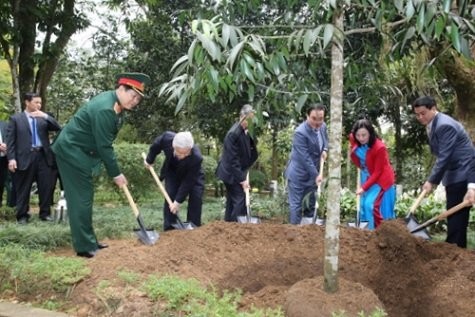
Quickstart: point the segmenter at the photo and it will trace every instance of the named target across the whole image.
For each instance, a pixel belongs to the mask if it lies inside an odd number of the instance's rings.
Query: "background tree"
[[[43,100],[44,109],[46,109],[46,90],[56,68],[59,59],[70,38],[74,33],[87,25],[83,15],[75,9],[75,0],[34,1],[13,0],[9,1],[2,1],[0,7],[0,43],[2,50],[2,55],[7,61],[10,67],[12,82],[12,87],[15,111],[21,111],[21,105],[20,96],[26,92],[31,91],[39,92]],[[43,38],[37,36],[42,32]],[[36,47],[39,41],[40,46]]]

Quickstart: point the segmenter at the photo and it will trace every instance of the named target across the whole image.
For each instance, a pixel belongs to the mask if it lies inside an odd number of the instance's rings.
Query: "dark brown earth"
[[[323,291],[324,228],[319,226],[297,226],[277,224],[243,224],[219,222],[211,223],[195,230],[164,232],[155,246],[146,246],[135,240],[105,240],[111,247],[100,251],[96,257],[87,261],[93,273],[73,290],[71,297],[76,308],[73,313],[79,316],[150,316],[154,304],[138,291],[125,290],[118,281],[117,272],[121,270],[133,271],[144,275],[169,273],[185,278],[195,278],[205,285],[216,285],[220,290],[241,288],[244,294],[240,304],[241,308],[256,307],[282,307],[287,316],[331,316],[331,312],[345,310],[348,316],[356,316],[360,310],[372,311],[376,306],[383,307],[390,317],[408,316],[428,317],[447,316],[467,317],[475,315],[475,254],[470,250],[466,250],[444,243],[427,241],[411,236],[401,219],[384,223],[378,230],[373,232],[344,227],[340,229],[339,286],[338,292],[330,294]],[[97,286],[102,280],[116,281],[108,292],[115,292],[116,302],[112,308],[98,295]],[[68,249],[55,254],[74,256],[73,251]]]

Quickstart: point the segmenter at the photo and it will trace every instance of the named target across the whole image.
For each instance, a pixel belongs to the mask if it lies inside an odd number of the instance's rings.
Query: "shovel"
[[[442,220],[448,217],[462,209],[462,208],[467,207],[471,205],[469,201],[464,201],[451,208],[428,220],[422,224],[414,228],[410,231],[413,235],[414,234],[424,229],[438,221]]]
[[[312,224],[316,224],[322,226],[326,225],[325,224],[325,219],[321,218],[318,218],[319,201],[321,193],[321,189],[323,185],[323,180],[319,185],[316,192],[315,197],[315,204],[314,213],[313,217],[302,217],[302,219],[300,223],[301,225]],[[323,174],[324,161],[322,158],[320,161],[320,168],[319,172]]]
[[[159,188],[165,199],[170,206],[172,202],[172,201],[163,185],[158,176],[153,168],[154,167],[149,166],[148,168]],[[181,230],[191,230],[197,227],[196,226],[196,225],[191,222],[182,222],[178,215],[178,214],[179,213],[175,214],[177,222],[171,225],[176,229]],[[146,154],[142,152],[142,156],[145,161],[146,158]]]
[[[413,230],[419,226],[419,224],[416,219],[414,215],[414,212],[420,204],[422,200],[425,196],[427,192],[426,190],[423,190],[414,202],[405,218],[406,225],[408,229],[413,235],[418,236],[429,241],[431,238],[425,227],[413,232]]]
[[[159,234],[154,230],[147,230],[144,225],[143,220],[135,203],[128,189],[127,185],[123,185],[122,188],[135,215],[139,225],[139,229],[134,230],[140,241],[147,245],[154,245],[159,238]]]
[[[253,217],[251,216],[250,207],[250,199],[249,188],[244,188],[246,203],[246,215],[244,216],[238,216],[237,219],[239,223],[246,223],[259,224],[261,220],[257,217]],[[249,183],[249,173],[248,172],[246,178],[248,185]]]
[[[361,195],[356,195],[356,219],[354,223],[352,222],[348,223],[349,228],[350,227],[362,229],[366,229],[367,228],[369,223],[366,221],[360,221],[360,203]],[[360,185],[361,177],[359,168],[357,168],[357,175],[356,187],[357,189]]]

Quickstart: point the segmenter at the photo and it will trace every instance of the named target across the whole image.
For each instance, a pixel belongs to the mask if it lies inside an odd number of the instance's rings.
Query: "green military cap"
[[[142,73],[138,73],[134,72],[135,73],[123,73],[116,76],[117,80],[117,84],[122,85],[126,85],[132,88],[133,89],[142,96],[144,96],[144,94],[145,86],[150,84],[150,77],[147,75]]]

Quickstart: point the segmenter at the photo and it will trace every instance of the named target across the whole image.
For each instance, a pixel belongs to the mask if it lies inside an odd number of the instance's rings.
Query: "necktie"
[[[36,122],[36,118],[32,117],[32,146],[35,147],[37,146],[37,133]]]

